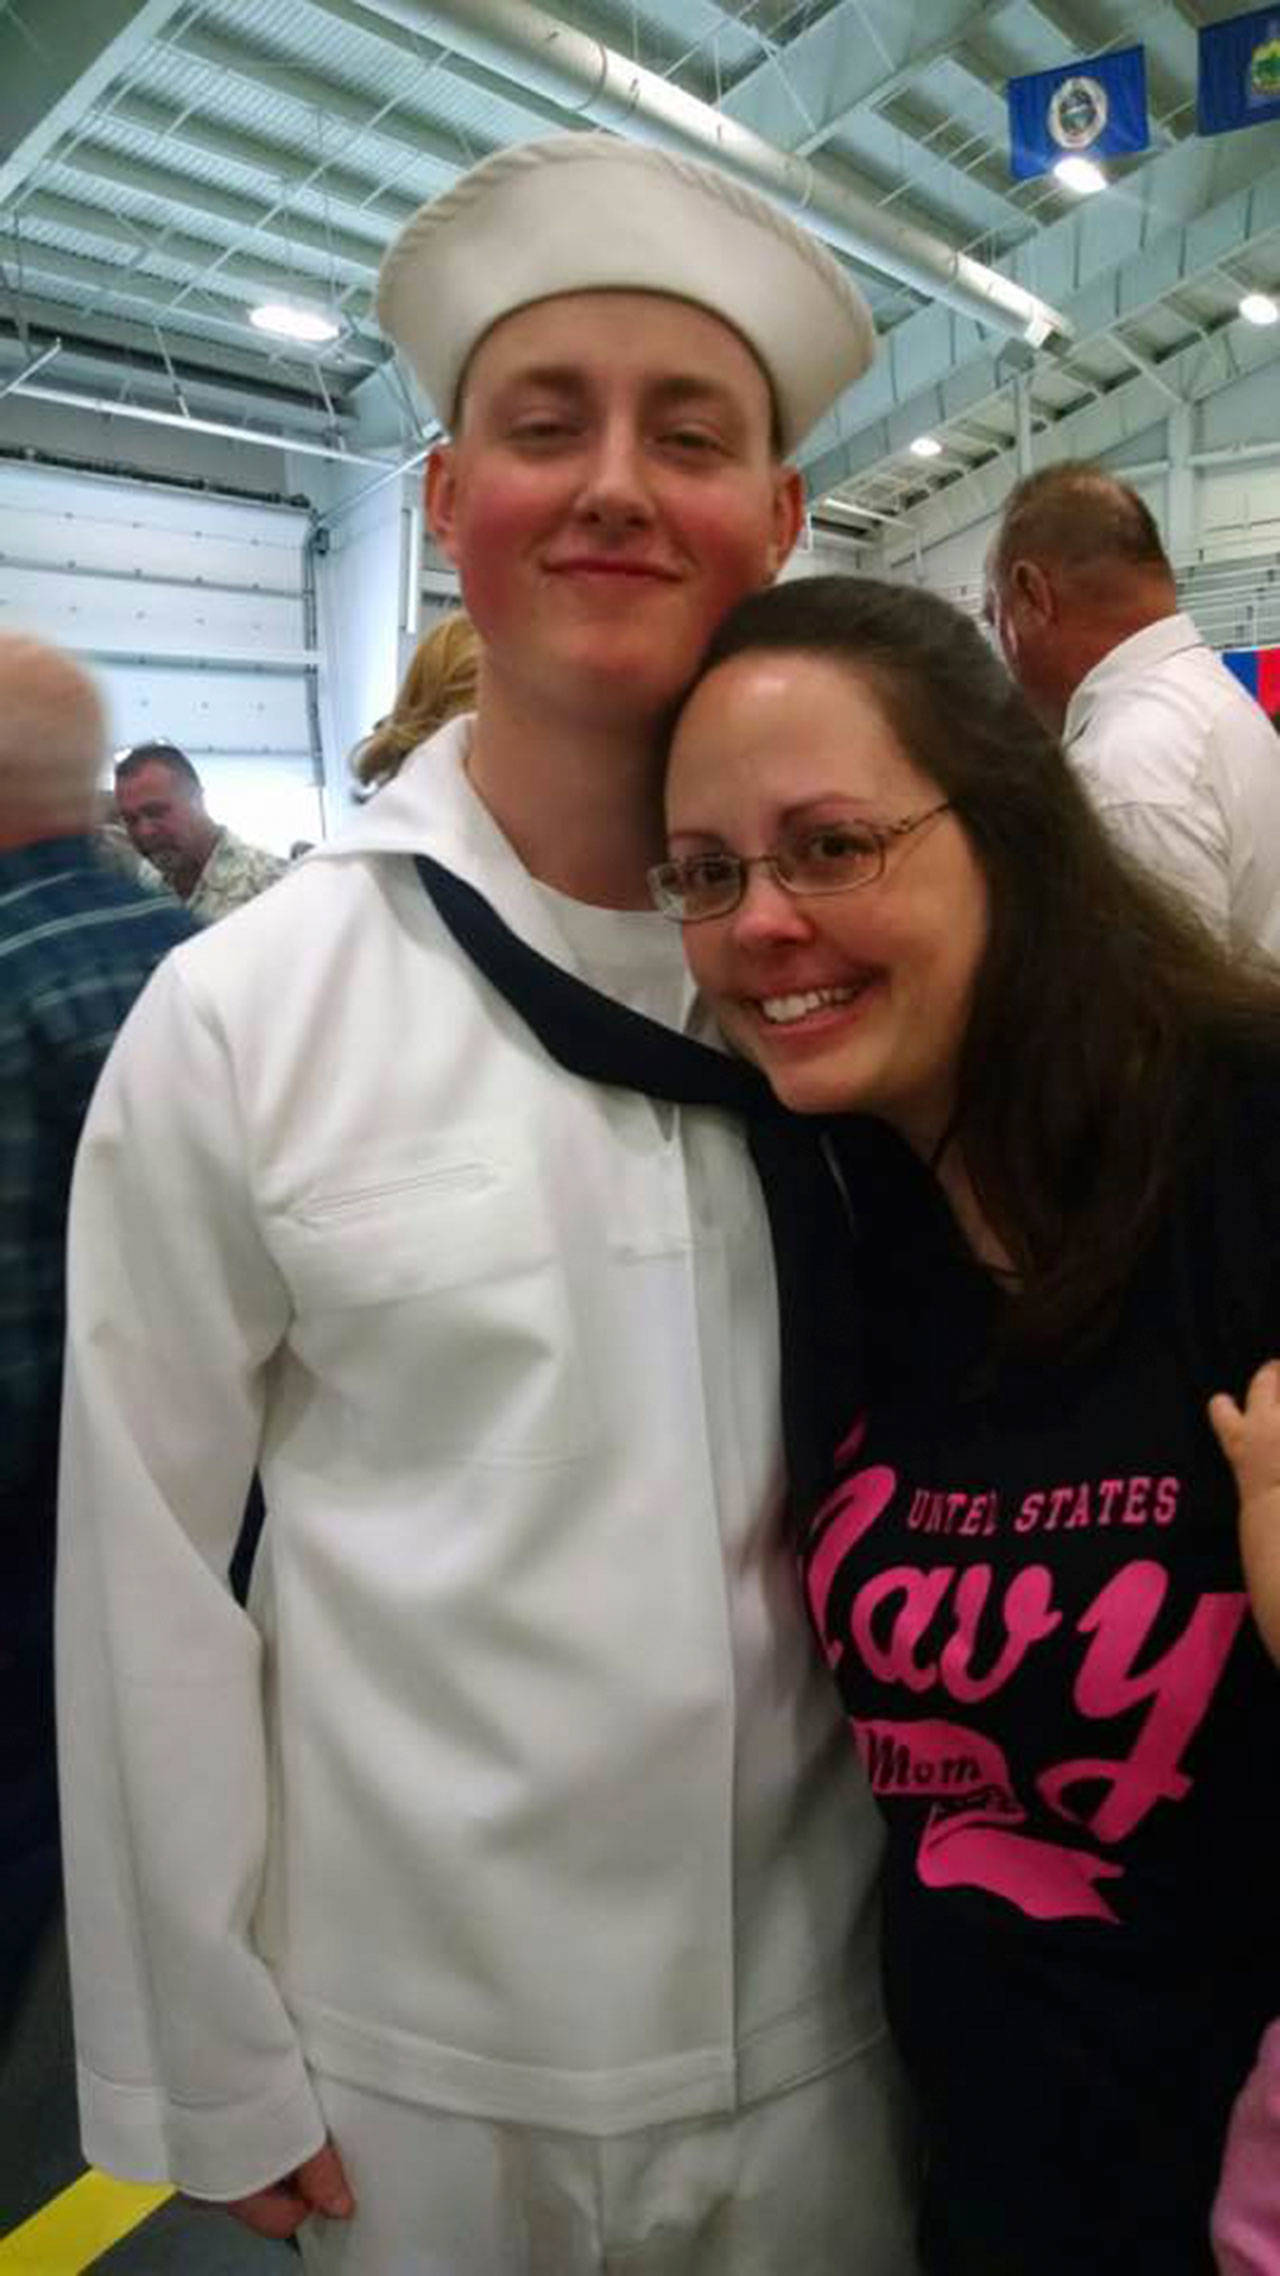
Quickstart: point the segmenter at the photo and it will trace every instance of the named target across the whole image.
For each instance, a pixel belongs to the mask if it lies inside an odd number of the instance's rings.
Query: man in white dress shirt
[[[1189,898],[1218,935],[1235,947],[1280,955],[1280,751],[1265,715],[1177,607],[1174,575],[1149,509],[1131,488],[1091,465],[1064,461],[1019,482],[1006,503],[988,561],[986,609],[1011,673],[1046,724],[1059,734],[1109,828],[1136,859]]]
[[[482,642],[478,710],[421,745],[352,831],[191,947],[143,999],[105,1074],[79,1161],[73,1232],[58,1645],[71,1939],[85,2145],[94,2162],[224,2203],[263,2234],[297,2234],[308,2269],[383,2276],[907,2276],[913,2264],[900,2102],[878,2005],[875,1812],[803,1627],[781,1526],[776,1301],[763,1204],[735,1118],[568,1074],[459,945],[430,892],[426,856],[550,965],[678,1032],[699,1020],[671,929],[647,910],[645,867],[660,851],[664,724],[723,611],[781,567],[801,521],[789,451],[870,358],[867,313],[835,262],[763,201],[708,169],[599,135],[577,135],[493,158],[410,222],[385,264],[379,307],[453,434],[429,467],[428,508]],[[229,1595],[225,1573],[254,1467],[268,1508],[248,1610]]]

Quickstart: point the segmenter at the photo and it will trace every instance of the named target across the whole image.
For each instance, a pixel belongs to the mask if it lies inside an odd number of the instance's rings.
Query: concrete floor
[[[86,2170],[79,2150],[64,1939],[59,1925],[46,1937],[25,1990],[9,2040],[0,2051],[0,2238],[34,2214]],[[256,2238],[225,2215],[170,2200],[92,2265],[109,2276],[295,2276],[301,2264],[292,2251]],[[52,2263],[37,2276],[65,2276]]]

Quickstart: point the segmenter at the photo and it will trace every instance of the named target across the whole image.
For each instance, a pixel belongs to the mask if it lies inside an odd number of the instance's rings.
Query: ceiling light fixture
[[[1107,176],[1095,162],[1080,155],[1068,155],[1058,160],[1051,169],[1055,179],[1074,194],[1084,196],[1094,194],[1107,188]]]
[[[909,446],[910,452],[918,458],[929,459],[941,455],[943,446],[934,436],[923,434],[913,439]]]
[[[1270,295],[1255,291],[1249,291],[1242,296],[1238,304],[1238,314],[1254,326],[1269,326],[1280,320],[1280,307]]]
[[[309,345],[321,345],[337,339],[342,327],[335,318],[317,309],[279,303],[257,305],[249,311],[249,321],[259,331]]]

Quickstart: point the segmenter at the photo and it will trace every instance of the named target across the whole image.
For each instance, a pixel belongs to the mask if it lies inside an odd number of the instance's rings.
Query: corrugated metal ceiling
[[[1153,418],[1173,394],[1255,365],[1264,347],[1229,345],[1188,382],[1185,352],[1232,329],[1240,285],[1280,283],[1280,124],[1205,146],[1194,141],[1196,26],[1234,11],[1230,0],[940,0],[909,9],[896,0],[748,0],[739,8],[702,0],[592,3],[563,10],[560,19],[696,95],[895,215],[1018,277],[1077,318],[1077,339],[1064,351],[1011,357],[1005,335],[929,307],[923,295],[858,259],[887,352],[818,442],[816,479],[851,508],[898,514],[1014,445],[1013,382],[1029,391],[1033,424],[1063,419],[1090,402],[1149,393]],[[385,357],[368,312],[379,250],[404,216],[485,151],[576,123],[574,108],[529,92],[519,67],[467,59],[467,0],[446,7],[359,0],[113,0],[117,37],[106,73],[63,84],[52,37],[17,46],[33,109],[47,90],[50,131],[7,181],[0,387],[59,335],[58,385],[111,360],[132,397],[173,405],[177,373],[189,407],[239,391],[246,421],[271,416],[338,441],[351,425],[354,389]],[[1139,38],[1147,48],[1153,126],[1151,151],[1115,169],[1114,187],[1091,209],[1073,205],[1057,184],[1009,179],[1004,79]],[[304,355],[261,340],[247,325],[248,305],[268,291],[336,307],[347,328],[334,348]],[[945,450],[926,466],[903,454],[919,423],[940,434]],[[397,389],[404,446],[415,443],[410,399]],[[45,33],[72,0],[39,0]]]

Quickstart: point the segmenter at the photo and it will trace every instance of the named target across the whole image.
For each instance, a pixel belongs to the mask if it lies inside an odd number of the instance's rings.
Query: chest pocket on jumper
[[[397,1469],[441,1453],[479,1463],[569,1459],[587,1444],[590,1404],[584,1379],[588,1292],[561,1237],[533,1158],[507,1146],[500,1152],[421,1153],[412,1163],[366,1164],[349,1186],[320,1188],[269,1221],[268,1239],[295,1301],[287,1348],[305,1378],[293,1388],[305,1404],[307,1425],[333,1441],[334,1455]]]

